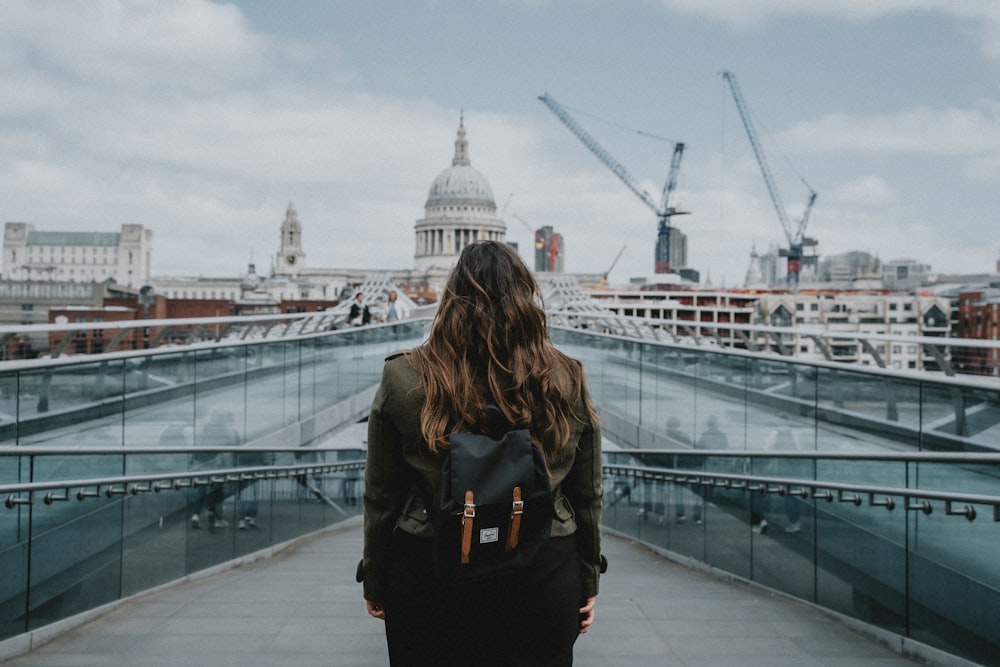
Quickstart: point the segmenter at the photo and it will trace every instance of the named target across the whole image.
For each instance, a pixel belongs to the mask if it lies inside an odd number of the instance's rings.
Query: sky
[[[252,261],[266,275],[278,250],[280,225],[290,202],[299,212],[307,267],[392,269],[413,267],[414,231],[434,178],[451,164],[460,115],[464,116],[472,165],[487,178],[511,239],[531,263],[532,228],[550,225],[565,238],[565,270],[609,274],[612,285],[653,273],[657,217],[537,99],[549,93],[658,201],[676,141],[686,145],[672,204],[690,213],[672,220],[688,237],[688,264],[715,287],[742,286],[752,250],[788,244],[722,71],[732,71],[740,85],[789,220],[801,218],[811,187],[818,195],[806,232],[817,239],[821,256],[863,250],[884,260],[915,259],[942,273],[992,273],[1000,256],[1000,2],[993,0],[689,0],[237,0],[5,0],[0,9],[0,221],[28,222],[41,231],[119,231],[121,223],[142,224],[154,231],[153,275],[235,277]]]

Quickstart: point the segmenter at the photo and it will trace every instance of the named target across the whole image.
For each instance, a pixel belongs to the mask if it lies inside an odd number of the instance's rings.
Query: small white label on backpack
[[[497,542],[499,538],[499,528],[495,527],[482,529],[480,531],[480,544],[483,544]]]

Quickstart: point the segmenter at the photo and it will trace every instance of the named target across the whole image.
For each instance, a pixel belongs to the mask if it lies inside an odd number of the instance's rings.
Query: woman
[[[359,569],[369,614],[385,621],[390,660],[393,665],[571,665],[574,639],[592,625],[601,564],[599,526],[602,500],[600,430],[588,397],[581,365],[555,349],[548,336],[544,312],[536,302],[537,284],[517,254],[505,243],[486,241],[466,246],[450,276],[426,343],[415,349],[388,357],[370,415],[366,476],[364,557]],[[428,513],[437,494],[442,458],[451,432],[475,430],[488,403],[497,406],[510,426],[530,429],[533,442],[544,454],[553,493],[553,519],[550,537],[528,569],[473,584],[447,585],[435,578],[432,548],[434,527]]]
[[[389,291],[386,308],[385,323],[391,323],[404,319],[409,315],[403,303],[398,300],[398,296],[396,290]]]

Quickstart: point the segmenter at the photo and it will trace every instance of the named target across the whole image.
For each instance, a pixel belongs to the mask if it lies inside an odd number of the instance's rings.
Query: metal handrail
[[[52,455],[68,456],[75,455],[187,454],[194,453],[255,453],[272,452],[304,454],[309,453],[321,453],[351,451],[360,451],[362,447],[351,448],[328,446],[270,446],[266,447],[252,446],[207,446],[188,445],[172,447],[154,446],[57,446],[35,445],[0,445],[0,456],[8,455],[25,456]]]
[[[41,492],[49,492],[42,498],[45,505],[75,497],[81,501],[91,497],[123,495],[135,495],[146,492],[157,492],[251,480],[288,478],[300,474],[314,474],[365,469],[365,460],[347,462],[302,464],[275,466],[254,466],[187,471],[180,471],[81,479],[59,480],[11,484],[0,484],[0,496],[7,496],[3,504],[9,509],[22,505],[32,505],[37,494]],[[64,491],[64,495],[54,496],[54,491]]]
[[[849,451],[797,450],[718,450],[687,448],[667,449],[647,449],[623,449],[604,452],[608,454],[614,454],[627,456],[664,455],[702,456],[730,458],[816,459],[839,460],[882,460],[896,462],[937,463],[1000,464],[1000,454],[975,452],[963,453],[927,451],[914,452],[888,451],[879,452],[871,451]]]
[[[902,499],[901,507],[911,511],[918,510],[931,515],[933,508],[929,501],[943,501],[945,505],[945,514],[951,516],[960,515],[973,522],[977,515],[973,505],[984,505],[993,507],[993,520],[1000,523],[1000,496],[862,484],[832,482],[821,480],[712,472],[673,468],[656,468],[610,464],[604,464],[601,469],[607,474],[617,474],[644,481],[667,481],[695,486],[708,486],[750,492],[773,493],[780,495],[800,495],[795,489],[808,489],[810,498],[831,502],[835,500],[859,506],[864,502],[863,497],[867,496],[869,506],[882,506],[891,512],[896,506],[895,497]],[[962,509],[954,510],[955,503],[966,503]],[[914,505],[913,500],[924,501]]]

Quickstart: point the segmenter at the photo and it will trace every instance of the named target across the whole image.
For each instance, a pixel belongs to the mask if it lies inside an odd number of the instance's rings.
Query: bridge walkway
[[[367,616],[354,574],[362,543],[360,521],[356,519],[305,540],[269,558],[258,560],[132,598],[106,614],[4,664],[14,667],[95,667],[100,666],[175,667],[179,665],[245,666],[375,666],[388,664],[381,623]],[[678,564],[628,540],[606,534],[604,548],[612,566],[603,579],[594,628],[577,642],[575,664],[583,666],[814,667],[900,667],[924,663],[900,655],[875,639],[854,630],[812,606],[766,590]]]

